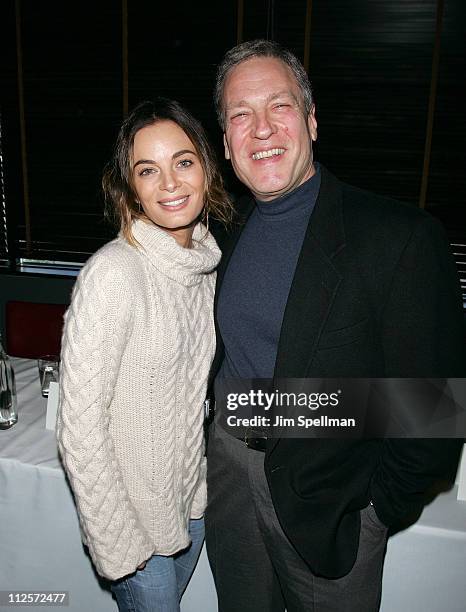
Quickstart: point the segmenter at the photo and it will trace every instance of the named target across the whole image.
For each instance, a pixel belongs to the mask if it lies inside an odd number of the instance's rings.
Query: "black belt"
[[[243,437],[236,438],[245,443],[247,447],[260,452],[266,452],[267,440],[267,436],[257,435],[261,433],[248,427]]]

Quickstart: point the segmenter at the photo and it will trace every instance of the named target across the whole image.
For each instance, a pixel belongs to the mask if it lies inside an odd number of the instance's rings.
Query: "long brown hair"
[[[136,243],[131,230],[133,220],[145,216],[141,210],[136,191],[134,187],[132,171],[132,154],[135,135],[140,129],[161,121],[173,121],[184,131],[194,146],[205,174],[206,189],[204,199],[205,211],[226,225],[231,221],[233,208],[230,199],[224,188],[223,181],[217,165],[215,154],[200,123],[176,101],[160,97],[150,101],[145,101],[137,105],[122,124],[115,145],[112,157],[105,168],[102,183],[106,204],[106,213],[115,223],[129,243],[135,245]]]

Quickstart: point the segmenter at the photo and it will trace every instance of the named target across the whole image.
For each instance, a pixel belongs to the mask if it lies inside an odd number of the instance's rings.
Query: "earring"
[[[209,231],[209,212],[207,206],[205,205],[203,210],[201,222],[205,225],[207,232]]]

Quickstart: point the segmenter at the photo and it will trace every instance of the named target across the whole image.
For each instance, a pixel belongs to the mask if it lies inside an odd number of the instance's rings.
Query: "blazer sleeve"
[[[109,434],[109,410],[123,352],[132,327],[130,284],[116,264],[103,258],[93,262],[83,270],[76,283],[70,307],[66,314],[62,343],[60,383],[60,399],[57,423],[57,442],[64,466],[74,493],[84,539],[99,574],[113,580],[134,572],[139,564],[151,556],[153,547],[149,537],[142,526],[126,492],[112,440]]]
[[[466,372],[465,339],[464,321],[457,273],[443,229],[433,218],[423,215],[413,231],[400,257],[383,310],[381,321],[386,377],[431,377],[435,378],[464,377]],[[426,493],[438,479],[449,479],[454,475],[463,443],[463,439],[385,439],[381,460],[372,480],[371,493],[377,515],[387,526],[398,522],[402,517],[420,512],[425,501]]]

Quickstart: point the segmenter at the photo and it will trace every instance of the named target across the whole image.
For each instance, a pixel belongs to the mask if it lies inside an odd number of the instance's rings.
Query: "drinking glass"
[[[46,355],[38,358],[38,365],[42,396],[48,398],[50,382],[58,382],[59,364],[59,357],[56,355]]]

